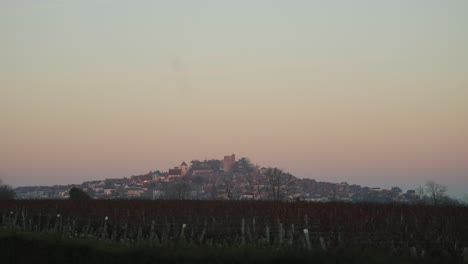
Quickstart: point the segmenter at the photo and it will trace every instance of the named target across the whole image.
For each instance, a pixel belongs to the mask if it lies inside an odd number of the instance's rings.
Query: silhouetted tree
[[[468,194],[465,194],[461,200],[461,203],[465,204],[463,205],[468,205]]]
[[[232,172],[236,174],[241,174],[246,177],[244,179],[247,185],[246,186],[246,191],[255,195],[255,191],[254,189],[255,185],[255,181],[253,176],[252,174],[255,170],[255,166],[251,163],[250,159],[245,157],[243,157],[234,163],[232,168]]]
[[[16,194],[15,193],[13,189],[9,186],[7,185],[3,185],[1,178],[0,181],[0,199],[4,200],[15,199]]]
[[[251,162],[249,158],[243,157],[234,163],[232,170],[235,173],[243,173],[248,174],[254,171],[255,167],[254,166]]]
[[[202,162],[198,160],[193,160],[189,163],[191,163],[191,167],[199,167],[203,165],[203,162]]]
[[[271,199],[275,201],[279,201],[285,199],[287,196],[287,191],[292,179],[292,175],[288,173],[285,173],[281,170],[277,168],[268,168],[265,174],[267,178],[269,184],[270,194]]]
[[[191,190],[191,187],[186,177],[179,177],[181,178],[176,178],[173,182],[165,183],[163,185],[163,190],[165,195],[165,199],[171,199],[182,200],[187,199],[189,198],[189,194]]]
[[[416,189],[415,192],[416,190],[416,194],[421,201],[424,201],[426,197],[425,190],[423,186],[419,185]]]
[[[220,178],[221,186],[220,184],[220,189],[224,190],[227,196],[227,199],[232,200],[233,198],[233,193],[235,185],[234,178],[234,177],[231,173],[223,175]]]
[[[425,185],[425,191],[432,201],[434,205],[436,205],[440,203],[442,199],[446,198],[446,193],[448,189],[447,186],[438,184],[433,181],[427,181]]]
[[[0,186],[0,200],[4,200],[15,199],[16,195],[16,194],[13,189],[8,186],[4,185],[2,186]]]
[[[221,170],[223,166],[223,162],[220,160],[213,159],[211,160],[206,161],[206,162],[211,169],[216,172]]]
[[[69,199],[72,200],[88,200],[92,198],[87,194],[87,193],[80,189],[75,187],[74,187],[70,189],[69,194]]]
[[[218,189],[215,181],[211,183],[210,195],[210,199],[215,200],[219,199],[218,198]]]
[[[256,192],[255,187],[257,183],[252,173],[249,173],[245,178],[247,184],[246,186],[246,190],[253,195],[253,199],[257,198],[256,197]]]
[[[391,188],[391,190],[394,194],[398,194],[403,192],[402,191],[401,188],[400,188],[396,186],[395,186]]]
[[[200,186],[204,184],[206,180],[204,179],[205,178],[199,175],[195,175],[197,176],[193,176],[192,179],[192,183],[196,185],[200,185]]]

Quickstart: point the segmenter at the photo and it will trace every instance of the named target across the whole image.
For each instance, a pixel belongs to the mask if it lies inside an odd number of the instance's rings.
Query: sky
[[[234,153],[239,157],[249,157],[256,165],[280,167],[298,177],[325,181],[385,187],[397,186],[411,190],[431,179],[448,186],[450,194],[460,196],[468,192],[468,17],[468,1],[397,0],[313,1],[252,1],[117,1],[0,0],[0,179],[13,186],[80,183],[86,180],[131,176],[156,170],[164,171],[185,161],[217,158]]]

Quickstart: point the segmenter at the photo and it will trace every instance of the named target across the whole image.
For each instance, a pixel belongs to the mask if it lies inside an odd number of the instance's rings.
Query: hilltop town
[[[419,198],[414,190],[403,191],[396,186],[390,190],[386,189],[364,187],[344,182],[340,183],[321,182],[306,178],[301,179],[275,168],[267,168],[253,165],[247,157],[236,160],[235,154],[226,156],[221,160],[214,159],[201,161],[197,160],[191,160],[190,165],[185,162],[166,171],[151,171],[146,174],[122,178],[109,178],[102,180],[88,181],[78,185],[35,186],[27,187],[19,187],[15,189],[18,199],[59,199],[68,197],[68,190],[73,187],[81,188],[92,197],[98,199],[132,198],[149,199],[182,199],[225,200],[302,200],[307,201],[386,202],[403,202],[410,203],[417,202]]]

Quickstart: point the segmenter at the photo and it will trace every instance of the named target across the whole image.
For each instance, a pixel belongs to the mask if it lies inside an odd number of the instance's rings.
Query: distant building
[[[167,173],[156,171],[158,172],[153,173],[152,177],[152,181],[158,181],[162,179],[167,176]]]
[[[180,177],[185,176],[188,172],[188,166],[185,162],[181,162],[183,163],[179,166],[174,167],[173,169],[169,169],[167,176],[169,178]]]
[[[182,176],[182,170],[178,167],[174,167],[174,169],[169,169],[168,173],[168,177],[177,177]]]
[[[126,188],[126,196],[129,197],[140,197],[144,194],[145,190],[146,189],[134,187],[128,187],[130,188]]]
[[[236,161],[235,158],[235,154],[230,155],[232,156],[224,156],[223,165],[223,171],[226,173],[231,172],[233,166]]]
[[[97,185],[98,188],[99,186],[103,188],[106,184],[109,185],[115,185],[120,186],[128,183],[128,179],[126,178],[108,178],[98,184]]]
[[[180,166],[181,171],[181,175],[184,176],[188,173],[188,166],[185,162],[185,160]]]
[[[152,180],[153,179],[153,175],[151,174],[146,174],[148,175],[143,175],[133,176],[131,177],[131,181],[135,182],[136,183],[148,182]]]
[[[214,171],[208,165],[204,164],[205,165],[196,166],[192,166],[192,174],[194,175],[207,173],[211,173]]]

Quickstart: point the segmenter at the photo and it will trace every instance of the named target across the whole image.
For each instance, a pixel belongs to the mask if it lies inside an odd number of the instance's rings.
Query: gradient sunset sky
[[[1,0],[0,5],[0,179],[13,186],[79,183],[86,180],[129,176],[168,168],[193,159],[218,158],[234,153],[239,157],[246,156],[259,165],[280,167],[296,176],[334,182],[346,181],[367,186],[414,188],[430,179],[447,186],[453,195],[468,194],[468,1],[395,0],[341,1],[116,1],[43,1]]]

